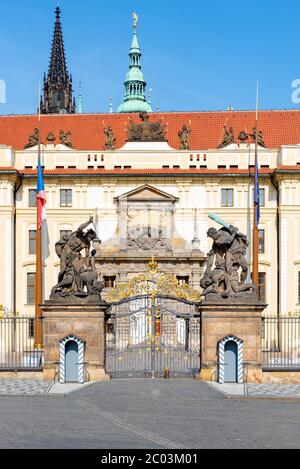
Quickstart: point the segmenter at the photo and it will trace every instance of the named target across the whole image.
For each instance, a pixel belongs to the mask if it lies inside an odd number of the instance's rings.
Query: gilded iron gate
[[[157,295],[154,290],[151,294],[138,296],[123,300],[112,305],[108,313],[107,324],[106,357],[106,371],[113,377],[162,377],[166,372],[171,377],[195,376],[200,371],[200,318],[195,303],[172,297]]]

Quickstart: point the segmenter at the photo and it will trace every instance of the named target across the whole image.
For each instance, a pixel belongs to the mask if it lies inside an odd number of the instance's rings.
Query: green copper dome
[[[129,55],[130,59],[130,66],[124,83],[125,89],[125,96],[123,102],[118,109],[118,113],[127,113],[152,112],[151,105],[147,103],[145,93],[146,83],[141,68],[141,54],[136,31],[136,25],[135,23],[133,37]]]

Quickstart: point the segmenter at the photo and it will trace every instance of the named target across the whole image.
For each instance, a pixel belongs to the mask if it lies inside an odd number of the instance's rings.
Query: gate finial
[[[158,265],[157,261],[156,261],[154,256],[152,256],[152,260],[149,263],[149,269],[150,273],[157,274],[158,272]]]

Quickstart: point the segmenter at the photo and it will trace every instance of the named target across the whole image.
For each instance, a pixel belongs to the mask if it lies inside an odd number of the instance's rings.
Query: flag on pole
[[[43,170],[41,165],[40,156],[38,158],[38,171],[37,192],[37,202],[38,224],[38,230],[40,230],[42,226],[43,221],[46,219],[46,209],[45,207],[46,203],[45,188],[44,183]]]
[[[256,212],[256,228],[258,228],[260,221],[260,191],[259,176],[258,157],[258,156],[256,151],[255,162],[255,172],[254,191],[254,204]],[[256,132],[258,131],[256,128]]]
[[[259,129],[258,124],[259,114],[258,116],[259,110],[259,83],[257,80],[256,106],[256,116],[255,139],[255,170],[254,193],[254,205],[256,213],[256,225],[255,227],[257,230],[260,222],[260,194],[259,175],[258,152],[258,137]]]

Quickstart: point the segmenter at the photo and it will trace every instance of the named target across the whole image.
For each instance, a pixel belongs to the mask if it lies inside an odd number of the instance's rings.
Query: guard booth
[[[243,383],[243,341],[238,338],[234,336],[229,336],[220,341],[219,346],[219,383]]]
[[[85,344],[82,340],[75,336],[71,335],[60,341],[60,383],[84,383],[84,356]]]

